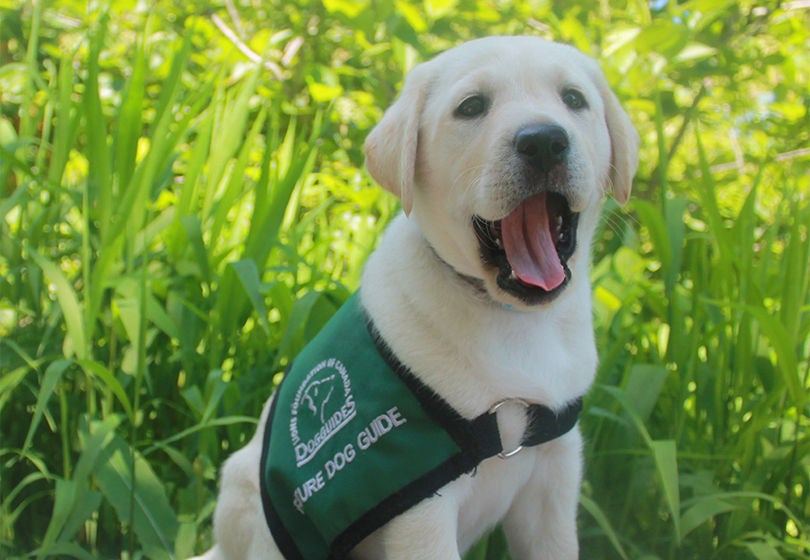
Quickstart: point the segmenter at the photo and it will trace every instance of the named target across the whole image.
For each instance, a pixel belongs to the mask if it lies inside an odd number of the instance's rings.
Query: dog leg
[[[282,559],[271,538],[262,514],[259,485],[259,458],[261,454],[261,442],[257,436],[246,446],[234,454],[225,464],[223,468],[219,498],[214,518],[216,545],[211,558],[229,560],[250,560],[256,558],[271,560]]]
[[[579,430],[576,428],[560,439],[549,443],[539,450],[537,461],[531,479],[518,495],[504,520],[504,527],[513,557],[522,560],[577,560],[579,552],[576,525],[576,520],[582,468],[581,450],[582,440]]]
[[[457,539],[457,505],[445,496],[427,499],[405,513],[395,518],[380,530],[380,538],[385,560],[460,560]]]

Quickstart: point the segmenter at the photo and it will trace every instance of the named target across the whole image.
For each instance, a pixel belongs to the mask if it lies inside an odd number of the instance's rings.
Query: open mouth
[[[567,262],[576,249],[576,235],[579,214],[572,212],[566,198],[558,193],[545,192],[527,198],[507,216],[500,220],[489,221],[477,216],[473,216],[473,227],[479,243],[481,257],[484,264],[497,269],[497,286],[529,305],[533,305],[550,301],[564,290],[571,277]]]

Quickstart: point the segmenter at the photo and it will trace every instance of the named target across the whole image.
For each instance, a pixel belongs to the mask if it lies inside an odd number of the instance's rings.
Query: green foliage
[[[595,252],[594,294],[601,365],[582,423],[588,441],[586,479],[581,499],[581,539],[584,558],[801,558],[810,553],[810,412],[806,396],[810,369],[810,152],[810,17],[800,3],[764,3],[712,0],[631,2],[439,0],[381,2],[342,0],[221,4],[34,2],[0,1],[0,557],[183,557],[210,544],[217,466],[251,436],[259,409],[288,362],[358,285],[362,264],[398,205],[362,174],[362,141],[413,64],[465,39],[493,33],[529,33],[569,42],[598,58],[643,136],[642,162],[633,202],[623,211],[609,200]],[[497,530],[468,554],[471,559],[508,559],[504,537]]]

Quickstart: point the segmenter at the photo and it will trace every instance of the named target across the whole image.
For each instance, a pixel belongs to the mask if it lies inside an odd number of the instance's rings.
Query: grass
[[[596,277],[602,357],[598,382],[587,408],[592,419],[583,421],[592,441],[586,488],[594,492],[583,505],[594,515],[620,557],[643,558],[645,551],[636,545],[653,535],[660,558],[702,558],[711,549],[715,557],[799,558],[807,552],[807,453],[808,299],[810,248],[807,229],[810,219],[802,178],[782,176],[784,189],[772,223],[764,223],[758,212],[761,182],[775,169],[760,168],[737,215],[725,215],[717,201],[718,187],[704,155],[699,128],[695,132],[700,166],[694,178],[695,200],[680,196],[663,197],[663,208],[641,200],[632,204],[651,251],[620,249],[596,265]],[[621,536],[611,534],[614,526],[626,527]],[[650,497],[641,508],[637,496]],[[587,557],[603,557],[594,550]]]
[[[54,13],[33,2],[21,58],[0,68],[3,110],[0,122],[0,553],[5,557],[182,558],[209,545],[218,466],[252,434],[259,409],[287,364],[357,286],[362,264],[398,205],[359,170],[358,142],[381,109],[374,105],[386,86],[373,69],[352,79],[366,80],[376,92],[301,107],[262,65],[226,64],[210,68],[198,52],[211,30],[193,17],[177,39],[147,17],[123,63],[111,54],[112,36],[123,37],[119,22],[104,10],[91,13],[91,24],[41,63]],[[727,90],[693,94],[690,111],[673,111],[673,92],[660,84],[656,94],[627,101],[645,140],[636,197],[625,211],[608,202],[594,257],[594,294],[600,369],[583,415],[587,464],[580,519],[583,556],[590,559],[805,558],[810,551],[810,447],[807,392],[810,367],[810,183],[806,155],[776,158],[771,151],[729,171],[717,167],[727,155],[725,119],[712,108],[728,103],[743,115],[749,110]],[[467,555],[470,560],[509,558],[502,533],[497,530]],[[799,131],[806,112],[768,122],[770,143]],[[616,64],[630,56],[620,35],[608,35]],[[751,152],[763,141],[756,123],[749,123]],[[322,93],[333,77],[324,67],[314,89]],[[414,55],[402,46],[391,49],[399,62]],[[654,40],[650,30],[639,37],[636,50]],[[559,29],[577,30],[572,19],[560,17]]]

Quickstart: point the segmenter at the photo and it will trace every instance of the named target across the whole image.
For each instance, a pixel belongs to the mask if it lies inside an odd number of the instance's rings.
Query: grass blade
[[[183,216],[180,220],[200,271],[202,278],[205,282],[210,284],[212,277],[208,254],[203,237],[202,227],[199,216]]]
[[[592,516],[619,556],[624,560],[629,560],[629,557],[622,546],[619,537],[610,522],[608,518],[596,502],[581,493],[579,500],[580,505]]]
[[[106,126],[106,120],[102,106],[99,82],[100,76],[100,67],[99,63],[106,35],[109,16],[105,12],[99,19],[97,26],[90,40],[87,63],[87,75],[83,100],[83,105],[87,146],[87,158],[89,162],[86,198],[94,201],[97,210],[102,239],[110,226],[110,221],[113,211],[113,189],[110,151]]]
[[[664,493],[665,500],[672,518],[677,544],[679,544],[681,535],[680,522],[680,505],[679,482],[676,445],[672,440],[652,441],[651,449],[659,477]]]
[[[44,413],[46,407],[58,384],[61,380],[65,372],[74,362],[70,360],[58,360],[51,363],[46,370],[38,393],[37,401],[34,412],[23,447],[23,456],[30,448],[35,434]]]
[[[33,259],[53,286],[59,303],[66,326],[67,332],[63,349],[66,356],[75,356],[80,360],[89,359],[89,346],[83,321],[82,309],[76,292],[58,266],[39,254],[35,249],[24,242],[24,245]]]
[[[757,541],[755,542],[748,542],[744,543],[744,547],[753,555],[756,560],[783,560],[783,556],[779,552],[777,548],[767,541]]]
[[[123,409],[127,417],[131,422],[135,422],[135,414],[129,398],[120,382],[115,377],[105,366],[96,361],[85,360],[78,362],[88,376],[94,376],[99,378],[103,383],[105,388],[113,394],[117,398]]]
[[[627,404],[633,407],[635,412],[642,420],[647,421],[654,408],[663,387],[669,375],[667,369],[663,366],[644,364],[638,364],[631,367],[624,390],[626,394],[633,395],[632,400],[628,400]]]
[[[258,269],[255,262],[251,259],[245,259],[228,265],[235,271],[241,284],[253,307],[259,321],[267,336],[270,336],[271,328],[267,318],[267,311],[261,291],[261,283]]]
[[[119,185],[124,186],[129,184],[135,169],[138,146],[138,141],[141,136],[143,125],[143,109],[146,85],[147,59],[145,40],[149,31],[148,27],[136,49],[131,75],[123,94],[123,100],[118,112],[116,126],[114,133],[114,148],[115,176]]]
[[[76,139],[79,132],[79,123],[81,114],[72,98],[74,87],[73,55],[66,55],[61,58],[59,70],[57,106],[55,114],[55,124],[51,161],[48,170],[48,182],[53,185],[61,184],[65,168],[68,162],[71,148],[75,145]]]
[[[729,512],[739,508],[737,506],[714,496],[706,496],[698,499],[696,503],[684,511],[680,519],[681,541],[692,531],[701,525],[721,514]]]
[[[130,449],[123,440],[115,436],[105,450],[105,460],[100,462],[95,469],[94,474],[99,487],[107,500],[113,505],[121,521],[130,523],[141,544],[149,554],[167,558],[173,549],[173,542],[178,526],[177,518],[169,503],[162,485],[152,469],[138,452]],[[134,496],[134,517],[130,518],[131,497]],[[134,473],[131,467],[132,463],[135,467]]]
[[[40,559],[50,554],[52,548],[65,525],[74,514],[79,488],[78,482],[71,480],[66,480],[58,479],[56,483],[54,494],[54,506],[42,545],[38,551],[37,558]]]

